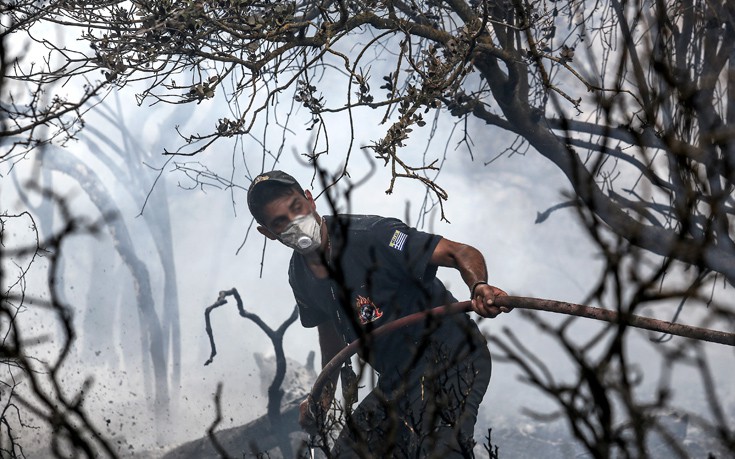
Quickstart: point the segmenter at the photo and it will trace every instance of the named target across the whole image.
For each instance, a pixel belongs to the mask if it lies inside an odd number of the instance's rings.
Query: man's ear
[[[305,189],[304,194],[311,207],[312,211],[316,211],[316,204],[310,190],[306,190]]]
[[[268,229],[265,227],[259,225],[257,228],[258,232],[259,232],[266,237],[271,240],[277,240],[277,236]]]

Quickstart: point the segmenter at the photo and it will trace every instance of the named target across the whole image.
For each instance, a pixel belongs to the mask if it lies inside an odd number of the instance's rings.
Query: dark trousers
[[[487,389],[491,374],[491,358],[486,346],[482,346],[460,361],[449,364],[439,362],[435,365],[425,367],[422,371],[409,375],[402,386],[389,392],[381,390],[380,385],[369,394],[349,416],[332,452],[335,458],[374,458],[392,457],[405,458],[431,458],[473,457],[473,435],[479,406]]]

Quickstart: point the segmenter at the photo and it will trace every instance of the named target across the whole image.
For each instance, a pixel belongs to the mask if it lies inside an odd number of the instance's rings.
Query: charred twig
[[[534,222],[535,224],[539,224],[547,220],[554,211],[569,207],[573,207],[579,205],[579,202],[576,200],[570,200],[552,206],[542,212],[537,212],[537,216]]]
[[[229,459],[233,457],[229,454],[216,437],[215,430],[222,420],[221,405],[221,401],[222,383],[220,382],[217,386],[216,392],[214,396],[215,408],[216,412],[215,419],[207,430],[207,434],[209,439],[217,453],[223,458]]]
[[[283,393],[281,386],[285,376],[286,366],[285,355],[283,349],[283,337],[287,328],[298,318],[298,310],[296,306],[290,317],[276,330],[271,329],[258,315],[245,310],[240,293],[234,288],[219,292],[217,301],[205,310],[205,327],[210,341],[211,349],[210,357],[204,364],[210,364],[216,354],[216,347],[211,326],[210,315],[211,311],[227,303],[226,296],[234,296],[239,314],[243,317],[252,321],[261,328],[271,340],[276,354],[276,372],[273,380],[268,390],[269,399],[268,406],[268,414],[275,434],[279,440],[279,445],[285,457],[293,457],[287,432],[280,428],[281,424],[281,414],[280,409]]]
[[[211,322],[210,315],[212,310],[217,308],[227,303],[227,300],[224,298],[228,295],[226,291],[220,291],[217,301],[213,304],[205,309],[205,329],[207,333],[210,343],[211,351],[210,356],[204,364],[206,366],[210,364],[213,360],[217,353],[216,349],[216,345],[214,340],[213,333],[211,326]]]

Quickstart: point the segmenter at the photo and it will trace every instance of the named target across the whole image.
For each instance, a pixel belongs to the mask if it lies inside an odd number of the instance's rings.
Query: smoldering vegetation
[[[515,294],[557,299],[723,330],[733,331],[733,234],[732,77],[732,6],[726,1],[683,3],[603,2],[592,12],[587,2],[531,2],[523,8],[485,2],[428,2],[423,13],[408,5],[390,11],[417,28],[379,21],[386,29],[345,28],[343,3],[333,3],[304,28],[297,23],[312,11],[310,2],[255,5],[245,19],[229,2],[145,2],[112,2],[96,9],[88,2],[42,3],[22,0],[3,6],[0,68],[0,224],[0,457],[162,457],[186,450],[188,456],[308,453],[291,416],[284,424],[290,445],[272,436],[273,347],[263,330],[228,303],[212,315],[211,329],[219,351],[213,362],[203,314],[223,290],[239,288],[245,308],[274,330],[292,315],[293,301],[286,277],[287,251],[258,237],[243,204],[250,178],[265,168],[282,167],[321,193],[320,210],[390,215],[479,248],[486,255],[493,283]],[[475,452],[482,457],[728,457],[735,448],[735,361],[731,348],[582,320],[518,311],[494,321],[480,321],[494,357],[494,374],[477,423]],[[319,349],[315,334],[293,325],[283,331],[287,381],[282,400],[287,417],[310,383],[309,353]],[[387,3],[347,3],[363,17],[381,18]],[[434,41],[409,34],[429,24],[451,39]],[[439,275],[459,298],[467,289],[455,274],[441,271]],[[230,66],[234,55],[240,63],[263,58],[263,71]],[[241,27],[245,38],[232,48],[231,31]],[[319,54],[301,68],[301,51]],[[264,88],[243,105],[251,87]],[[365,373],[362,394],[375,381]],[[326,36],[343,40],[319,47]],[[160,155],[176,151],[199,156]]]
[[[207,431],[215,425],[229,454],[257,454],[258,424],[267,420],[268,388],[274,373],[271,342],[257,325],[241,317],[232,302],[212,313],[212,330],[218,344],[218,356],[205,367],[211,351],[203,315],[222,289],[238,286],[246,307],[276,329],[294,308],[284,271],[289,254],[252,236],[250,221],[241,207],[242,188],[187,187],[186,175],[159,175],[155,167],[125,171],[111,166],[125,163],[121,145],[141,137],[120,117],[119,141],[108,128],[106,141],[89,133],[86,142],[106,145],[113,159],[106,163],[80,152],[63,165],[42,158],[18,165],[3,183],[3,291],[8,292],[3,328],[6,341],[18,335],[27,367],[16,364],[11,355],[3,364],[5,390],[3,447],[8,456],[45,457],[54,452],[66,457],[85,445],[97,454],[158,458],[195,448],[197,458],[205,452],[218,456]],[[584,457],[605,441],[606,429],[634,443],[635,429],[650,429],[642,447],[652,457],[710,454],[727,457],[729,429],[718,433],[716,426],[732,426],[735,408],[731,349],[629,330],[625,339],[626,369],[615,363],[599,364],[616,333],[605,325],[518,311],[497,321],[481,321],[495,359],[493,378],[477,424],[475,452],[481,457],[514,457]],[[547,189],[539,188],[532,176],[548,174],[542,165],[535,173],[525,158],[517,158],[488,188],[497,198],[518,199],[517,206],[489,205],[481,192],[465,205],[479,210],[442,229],[448,237],[488,248],[491,271],[514,293],[580,301],[591,288],[611,274],[601,262],[599,248],[573,213],[552,212],[551,219],[534,227],[532,220],[549,201]],[[318,350],[317,338],[294,324],[284,332],[289,378],[283,407],[303,396],[310,386],[309,352]],[[671,300],[642,310],[646,315],[667,319],[680,315],[680,320],[727,331],[729,321],[708,315],[708,309],[680,308],[681,300]],[[710,283],[703,300],[716,308],[728,303],[729,289],[716,281]],[[632,265],[651,271],[657,260],[637,255],[611,275],[623,278]],[[377,205],[369,184],[355,200],[365,210]],[[592,407],[602,399],[611,407],[611,418],[600,420]],[[670,269],[668,279],[683,282],[692,277],[691,271]],[[303,451],[304,434],[291,431],[292,451]],[[452,289],[462,289],[461,280],[448,273],[439,274]],[[514,221],[499,227],[491,222],[501,210]],[[152,152],[158,147],[132,144],[123,151]],[[615,304],[617,298],[603,288],[600,303]],[[478,220],[494,232],[481,234],[471,231]],[[468,183],[459,176],[456,190],[469,196]],[[602,395],[593,391],[595,381],[607,390]],[[28,370],[37,375],[38,387],[31,385]],[[402,203],[395,203],[391,213],[400,216]],[[630,377],[627,389],[618,377],[625,373]],[[83,433],[77,438],[67,432],[73,428]],[[273,447],[268,454],[276,458],[281,450]],[[589,371],[580,379],[580,365]],[[65,426],[55,420],[65,416]]]

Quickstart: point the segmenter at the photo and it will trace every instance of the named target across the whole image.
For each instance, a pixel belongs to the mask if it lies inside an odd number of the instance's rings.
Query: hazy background
[[[160,307],[163,271],[154,254],[153,237],[139,217],[148,189],[157,194],[166,186],[172,222],[182,339],[182,387],[172,389],[173,409],[168,425],[154,426],[150,393],[143,380],[139,321],[130,276],[116,254],[108,233],[70,238],[63,248],[63,294],[74,309],[79,336],[64,379],[76,388],[86,376],[96,381],[84,401],[96,422],[125,451],[134,453],[201,437],[214,418],[212,396],[218,382],[223,382],[223,427],[241,424],[266,412],[253,352],[269,353],[268,339],[255,325],[239,317],[234,302],[214,312],[212,324],[219,351],[211,366],[202,366],[210,351],[204,327],[204,308],[215,302],[219,290],[237,287],[248,309],[275,328],[291,314],[295,303],[286,279],[290,250],[272,241],[266,242],[253,228],[244,197],[252,176],[275,167],[289,172],[317,194],[323,188],[302,156],[313,140],[303,128],[309,115],[296,111],[284,142],[274,125],[268,135],[219,144],[194,158],[164,157],[161,152],[181,145],[174,126],[194,131],[211,129],[228,111],[219,97],[195,106],[136,106],[131,87],[104,102],[120,115],[118,120],[105,119],[92,111],[86,118],[87,125],[98,130],[98,134],[84,133],[63,148],[92,167],[111,192],[132,235],[138,256],[148,261],[154,293]],[[418,182],[398,181],[393,194],[387,196],[390,172],[359,147],[380,138],[388,127],[379,125],[383,112],[355,111],[355,140],[349,168],[352,177],[339,185],[366,180],[351,193],[350,203],[340,200],[340,211],[398,217],[425,230],[477,247],[486,257],[491,283],[513,294],[581,303],[599,277],[603,259],[570,208],[555,212],[543,224],[534,224],[538,212],[567,199],[562,195],[569,186],[558,169],[533,152],[506,154],[487,165],[514,140],[471,120],[474,160],[463,146],[455,148],[461,136],[445,118],[439,123],[433,144],[427,149],[425,139],[432,123],[417,131],[404,150],[417,161],[439,159],[443,164],[438,182],[450,195],[444,209],[449,223],[440,220],[438,209],[422,219],[421,206],[426,194]],[[491,384],[481,409],[478,433],[494,426],[525,423],[522,407],[544,410],[553,407],[520,381],[513,365],[496,361]],[[501,334],[503,326],[512,329],[549,367],[558,379],[573,379],[572,367],[550,340],[542,338],[517,312],[480,323],[487,334]],[[132,154],[117,165],[122,168],[144,161],[132,152],[144,153],[145,166],[137,177],[145,186],[135,190],[98,160],[108,143],[99,140],[102,133]],[[719,391],[731,415],[735,410],[733,351],[722,346],[708,343]],[[342,166],[349,143],[349,130],[344,113],[331,116],[330,154],[320,159],[320,166],[334,172]],[[647,333],[635,330],[632,342],[645,387],[654,388],[660,360],[655,346],[647,343]],[[101,216],[75,182],[54,172],[53,188],[68,199],[75,215],[95,219]],[[288,357],[304,363],[310,350],[318,350],[316,330],[304,330],[297,322],[286,333],[285,347]],[[30,160],[3,174],[0,204],[8,212],[24,208],[7,173],[17,174],[22,184],[33,173]],[[682,392],[675,394],[681,405],[694,410],[705,404],[695,370],[676,372]],[[191,167],[205,168],[232,180],[236,187],[197,186],[174,165],[188,160]],[[37,334],[58,334],[55,322],[45,311],[31,308],[20,319]],[[467,299],[468,290],[456,272],[441,268],[438,275],[459,299]],[[600,325],[579,319],[574,329],[581,338],[591,336]],[[647,311],[658,317],[670,319],[676,304]],[[43,264],[40,260],[29,284],[29,293],[41,280]],[[39,356],[53,355],[53,342],[35,347]],[[338,85],[326,78],[316,85],[322,93]],[[317,199],[319,213],[331,213],[325,198]],[[714,293],[722,300],[733,296],[724,288]],[[287,108],[292,102],[284,95],[280,102]],[[102,283],[90,276],[102,271]],[[153,188],[160,167],[164,171]],[[502,447],[503,438],[493,438]]]

